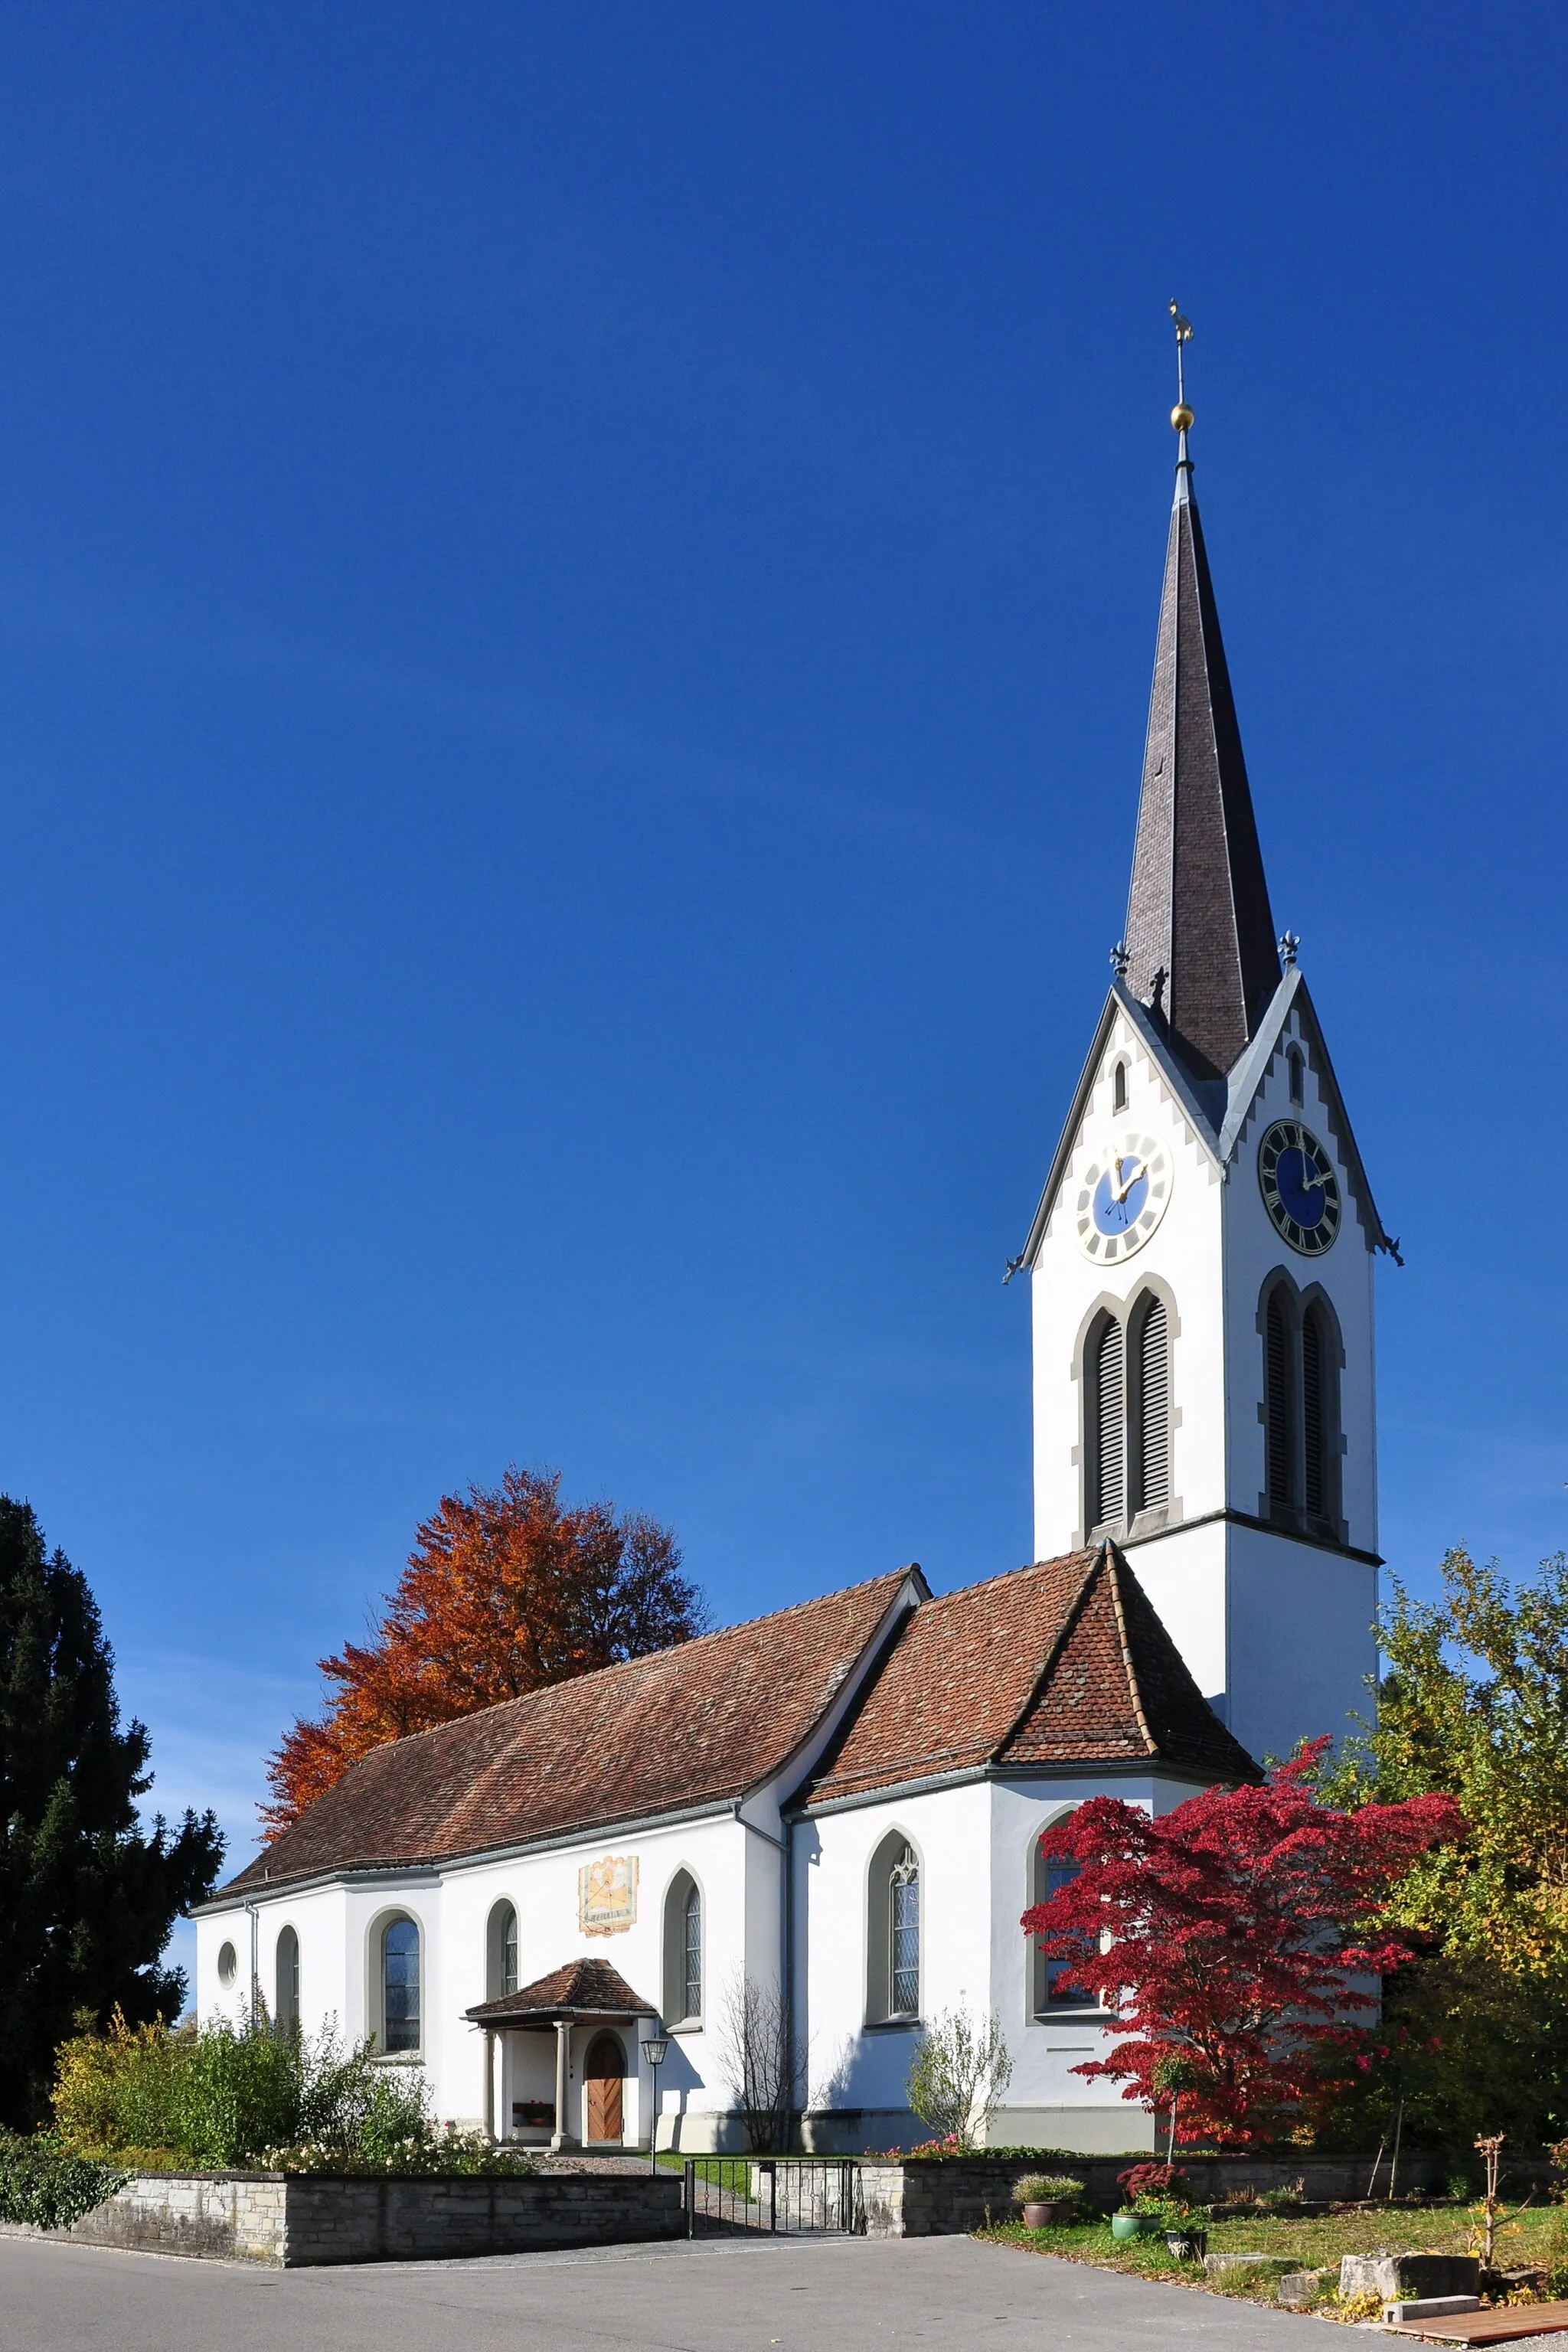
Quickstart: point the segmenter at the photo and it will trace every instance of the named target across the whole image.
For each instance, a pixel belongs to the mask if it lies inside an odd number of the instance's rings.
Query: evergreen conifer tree
[[[0,1496],[0,2121],[25,2129],[47,2116],[54,2052],[84,2011],[101,2022],[118,2003],[132,2022],[176,2014],[186,1995],[183,1972],[158,1966],[174,1918],[212,1891],[224,1843],[213,1814],[186,1813],[172,1833],[160,1814],[144,1832],[134,1802],[149,1787],[147,1729],[136,1720],[122,1729],[113,1686],[111,1654],[87,1580],[58,1549],[50,1557],[31,1507]]]

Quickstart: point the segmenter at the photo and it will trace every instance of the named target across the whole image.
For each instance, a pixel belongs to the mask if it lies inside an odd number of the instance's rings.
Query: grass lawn
[[[1290,2259],[1293,2266],[1304,2270],[1337,2265],[1342,2254],[1410,2251],[1455,2252],[1479,2251],[1474,2209],[1458,2205],[1410,2206],[1353,2208],[1304,2220],[1268,2216],[1211,2223],[1206,2240],[1210,2253],[1247,2252]],[[981,2241],[1270,2304],[1277,2302],[1277,2278],[1271,2273],[1232,2273],[1222,2280],[1205,2276],[1201,2264],[1177,2262],[1159,2237],[1115,2242],[1106,2221],[1067,2228],[1030,2231],[1016,2221],[974,2233]],[[1562,2208],[1529,2207],[1500,2232],[1497,2258],[1500,2268],[1520,2269],[1543,2261],[1560,2264],[1568,2254],[1568,2216]]]

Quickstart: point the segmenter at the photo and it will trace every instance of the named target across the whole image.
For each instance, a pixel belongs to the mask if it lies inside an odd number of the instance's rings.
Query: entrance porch
[[[525,1988],[466,2011],[466,2018],[485,2034],[485,2128],[489,2137],[558,2149],[647,2147],[653,2119],[640,2046],[642,2026],[658,2015],[604,1959],[574,1960]]]

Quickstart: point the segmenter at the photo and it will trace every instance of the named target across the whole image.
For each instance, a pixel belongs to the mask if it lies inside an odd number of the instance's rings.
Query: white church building
[[[1205,1785],[1247,1780],[1303,1737],[1343,1731],[1373,1671],[1377,1553],[1373,1265],[1384,1235],[1290,935],[1277,942],[1183,429],[1128,911],[1111,987],[1020,1260],[1033,1292],[1035,1564],[938,1598],[915,1567],[500,1705],[373,1751],[198,1913],[197,2011],[234,2016],[258,1993],[277,2019],[374,2039],[387,2066],[423,2063],[439,2116],[536,2144],[713,2148],[742,2144],[724,2011],[744,1979],[783,2004],[804,2057],[792,2127],[805,2147],[831,2151],[907,2146],[921,2137],[903,2089],[923,2021],[952,2009],[1001,2018],[1015,2065],[993,2140],[1094,2150],[1152,2145],[1155,2119],[1073,2070],[1107,2047],[1110,2021],[1025,1940],[1019,1915],[1045,1894],[1039,1833],[1095,1793],[1166,1811]],[[656,2081],[642,2044],[668,2042]]]

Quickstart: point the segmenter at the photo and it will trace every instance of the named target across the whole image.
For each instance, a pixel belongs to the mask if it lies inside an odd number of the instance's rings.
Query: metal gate
[[[689,2237],[748,2231],[782,2235],[864,2234],[865,2215],[858,2165],[851,2159],[734,2158],[689,2158],[684,2164],[686,2234]]]

